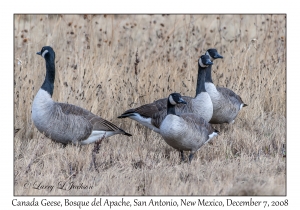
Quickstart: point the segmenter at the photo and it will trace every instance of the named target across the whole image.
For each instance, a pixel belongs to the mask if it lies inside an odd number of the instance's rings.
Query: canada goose
[[[203,119],[203,118],[196,114],[190,113],[184,113],[180,115],[176,115],[175,106],[178,104],[186,104],[186,103],[179,93],[173,93],[169,95],[167,102],[167,116],[163,120],[160,126],[160,133],[163,138],[167,144],[180,151],[182,159],[184,160],[183,151],[190,151],[189,162],[191,162],[195,152],[199,150],[201,146],[202,146],[219,133],[218,131],[212,128],[212,126]]]
[[[198,61],[198,74],[196,95],[194,98],[190,97],[182,97],[188,101],[187,105],[180,105],[176,106],[176,113],[194,113],[198,115],[204,119],[204,120],[209,121],[213,114],[213,106],[209,95],[206,91],[205,86],[205,76],[207,67],[213,64],[210,59],[208,55],[202,55]],[[128,117],[155,131],[155,132],[160,133],[160,124],[167,114],[167,98],[163,98],[153,102],[153,103],[143,105],[139,107],[125,111],[119,118],[124,118]]]
[[[68,144],[68,143],[85,145],[101,140],[105,137],[109,137],[116,134],[121,134],[129,136],[132,135],[119,128],[115,125],[95,115],[89,111],[77,106],[69,104],[55,102],[52,100],[52,96],[54,87],[55,73],[55,51],[49,46],[45,46],[37,54],[42,56],[45,60],[46,64],[46,74],[44,82],[34,98],[32,106],[32,119],[37,129],[46,136],[57,142]]]
[[[211,75],[211,66],[207,66],[206,70],[205,87],[207,91],[211,98],[211,100],[213,104],[213,115],[209,123],[216,124],[229,123],[233,123],[239,112],[242,108],[243,107],[248,106],[242,100],[240,96],[235,93],[231,90],[227,88],[221,87],[216,87],[213,83]],[[219,55],[216,49],[209,49],[206,53],[206,55],[210,56],[210,59],[213,60],[219,58],[224,58],[220,55]]]

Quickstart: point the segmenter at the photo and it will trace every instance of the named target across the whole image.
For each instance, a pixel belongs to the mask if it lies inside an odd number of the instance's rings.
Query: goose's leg
[[[181,160],[183,163],[185,160],[185,159],[183,150],[180,150]]]
[[[190,164],[192,160],[194,156],[194,154],[196,152],[193,151],[191,151],[189,157],[189,162]]]
[[[99,153],[100,145],[102,141],[105,137],[106,133],[100,138],[100,139],[95,142],[93,151],[92,152],[92,160],[90,168],[90,170],[93,164],[96,171],[98,171],[96,167],[96,161],[95,163],[96,159],[96,154],[97,154]]]
[[[98,154],[100,149],[100,145],[102,141],[105,137],[105,134],[102,138],[95,142],[94,146],[94,150],[92,150],[96,153],[94,154]]]

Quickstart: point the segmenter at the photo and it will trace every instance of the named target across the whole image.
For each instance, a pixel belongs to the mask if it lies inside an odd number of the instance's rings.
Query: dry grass
[[[284,146],[286,139],[286,15],[41,15],[15,15],[14,112],[15,137],[14,142],[15,195],[286,195],[286,163]],[[191,165],[181,162],[178,152],[166,144],[159,135],[128,119],[116,119],[124,111],[166,96],[173,92],[179,92],[183,95],[194,96],[197,73],[197,59],[209,48],[216,48],[224,56],[224,60],[216,60],[213,66],[213,79],[215,84],[230,88],[240,95],[248,105],[240,114],[233,125],[216,126],[222,133],[212,143],[204,146],[197,152]],[[36,130],[31,119],[31,104],[45,77],[45,68],[44,59],[34,54],[46,45],[51,45],[56,53],[56,76],[53,100],[75,104],[85,108],[118,125],[133,135],[133,137],[117,135],[103,141],[97,159],[98,172],[90,169],[92,145],[77,147],[69,145],[65,147],[46,138]],[[64,182],[92,186],[92,189],[61,190],[57,187],[59,182]],[[34,183],[41,183],[46,186],[55,185],[53,190],[44,189],[38,190],[33,188]],[[136,71],[134,65],[137,48],[140,60]],[[27,182],[32,184],[29,188]]]

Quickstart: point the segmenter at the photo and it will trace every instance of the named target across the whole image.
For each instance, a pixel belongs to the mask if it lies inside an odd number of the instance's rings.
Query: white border
[[[263,1],[259,0],[243,1],[238,0],[232,1],[227,0],[203,1],[196,0],[186,1],[165,1],[157,0],[147,1],[143,3],[139,0],[129,1],[101,1],[97,0],[91,1],[87,0],[82,2],[59,1],[55,0],[47,1],[28,1],[15,0],[8,3],[2,3],[1,16],[0,20],[1,22],[1,70],[1,110],[1,130],[4,134],[1,139],[2,140],[1,149],[1,205],[3,209],[8,209],[12,208],[11,202],[13,198],[13,109],[13,14],[18,13],[124,13],[219,13],[287,13],[287,81],[288,85],[287,92],[287,120],[288,124],[287,131],[287,158],[288,162],[287,169],[287,197],[262,197],[263,200],[281,200],[285,198],[289,198],[289,204],[288,208],[295,209],[300,204],[298,192],[300,187],[298,179],[299,179],[299,141],[297,137],[297,132],[299,117],[298,113],[299,107],[299,84],[298,80],[300,73],[297,63],[299,56],[297,48],[300,48],[299,41],[300,37],[298,32],[300,19],[298,8],[292,1],[281,1],[267,0]],[[48,197],[49,200],[59,200],[63,201],[65,197]],[[179,200],[181,197],[161,197],[165,199],[173,199]],[[81,197],[80,200],[92,200],[92,197]],[[233,197],[238,200],[244,200],[248,197]],[[226,199],[226,197],[215,197],[220,200]],[[22,199],[31,200],[31,197],[18,198]],[[150,200],[150,197],[143,197],[144,200]],[[71,197],[72,201],[80,197]],[[134,197],[126,197],[126,199],[132,199],[133,202]],[[113,200],[114,197],[106,197]],[[44,198],[38,197],[39,201]],[[116,200],[122,197],[115,197]],[[212,200],[213,197],[206,197]],[[255,200],[261,197],[254,197]]]

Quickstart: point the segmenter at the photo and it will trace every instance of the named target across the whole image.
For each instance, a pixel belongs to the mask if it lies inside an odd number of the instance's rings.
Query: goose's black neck
[[[206,73],[205,82],[213,83],[211,75],[211,71],[212,65],[209,65],[206,69]]]
[[[197,81],[196,96],[202,92],[206,92],[205,86],[206,70],[207,67],[201,67],[198,63],[198,76]]]
[[[175,105],[171,104],[168,98],[167,109],[167,114],[171,114],[176,115],[175,110]]]
[[[55,74],[55,64],[54,59],[48,58],[50,59],[45,59],[46,63],[46,74],[44,82],[41,87],[44,90],[48,92],[51,96],[52,98],[54,86]]]

